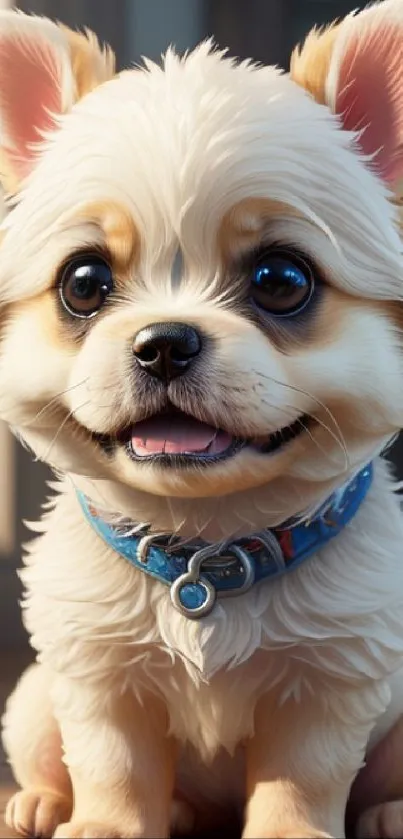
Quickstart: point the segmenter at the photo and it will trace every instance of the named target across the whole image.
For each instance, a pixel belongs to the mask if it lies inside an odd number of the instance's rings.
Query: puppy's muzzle
[[[200,354],[202,347],[202,342],[199,334],[193,327],[182,323],[167,322],[151,324],[142,329],[135,337],[133,344],[133,353],[136,365],[151,376],[167,382],[185,374],[193,362]]]

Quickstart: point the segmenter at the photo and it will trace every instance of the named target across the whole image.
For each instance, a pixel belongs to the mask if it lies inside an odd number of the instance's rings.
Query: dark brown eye
[[[308,305],[314,291],[314,278],[312,269],[304,259],[290,250],[275,250],[268,251],[256,260],[253,268],[251,282],[251,298],[257,306],[269,313],[278,316],[293,316],[301,312]]]
[[[111,268],[101,256],[89,254],[74,258],[66,264],[62,270],[59,285],[60,298],[64,307],[71,315],[81,318],[88,318],[94,316],[103,305],[107,297],[113,290],[113,277]]]

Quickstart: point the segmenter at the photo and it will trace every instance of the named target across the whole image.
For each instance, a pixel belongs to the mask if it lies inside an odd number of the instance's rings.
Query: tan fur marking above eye
[[[68,41],[72,66],[76,87],[76,96],[78,100],[99,85],[111,79],[115,74],[115,57],[113,51],[108,45],[101,47],[94,33],[88,30],[83,34],[72,30],[65,26],[60,25]]]
[[[271,220],[287,217],[292,218],[301,218],[301,214],[295,209],[283,203],[266,199],[250,198],[243,201],[233,207],[224,218],[218,236],[218,246],[224,262],[232,261],[244,253],[252,250],[261,244],[265,230]]]
[[[313,30],[307,37],[301,49],[297,47],[292,54],[290,66],[290,75],[295,82],[306,89],[321,104],[325,104],[325,86],[332,54],[338,30],[338,26],[334,24],[324,30]]]
[[[102,201],[84,205],[73,215],[72,220],[99,224],[105,238],[105,247],[111,255],[114,266],[118,274],[126,274],[138,255],[140,244],[140,237],[134,221],[128,210],[120,205],[106,201]]]

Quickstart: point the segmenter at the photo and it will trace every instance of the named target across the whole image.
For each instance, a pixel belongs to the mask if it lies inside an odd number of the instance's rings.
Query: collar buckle
[[[204,547],[196,552],[189,561],[187,571],[179,576],[171,586],[170,593],[172,603],[179,612],[188,618],[195,619],[206,616],[213,609],[217,596],[228,596],[237,595],[250,589],[253,585],[255,578],[255,566],[253,560],[249,555],[246,550],[234,544],[224,546],[225,558],[220,553],[219,548],[213,545]],[[208,565],[208,560],[228,560],[233,558],[237,561],[238,569],[239,585],[218,591],[207,575],[217,570],[217,565]],[[233,571],[227,569],[232,576]],[[203,563],[208,566],[203,569]]]

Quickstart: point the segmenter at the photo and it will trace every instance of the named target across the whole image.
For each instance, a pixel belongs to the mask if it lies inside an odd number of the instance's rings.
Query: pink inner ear
[[[403,164],[403,25],[385,23],[373,33],[363,31],[350,40],[340,66],[338,89],[336,96],[335,111],[342,116],[344,127],[348,130],[362,130],[360,141],[361,147],[366,154],[376,154],[374,162],[380,175],[388,182],[393,182],[402,176]]]
[[[0,42],[0,105],[4,144],[8,157],[20,179],[26,177],[32,167],[35,153],[31,145],[41,140],[41,131],[51,128],[52,124],[51,112],[57,114],[61,112],[61,98],[60,71],[55,52],[42,40],[33,44],[13,37]]]

